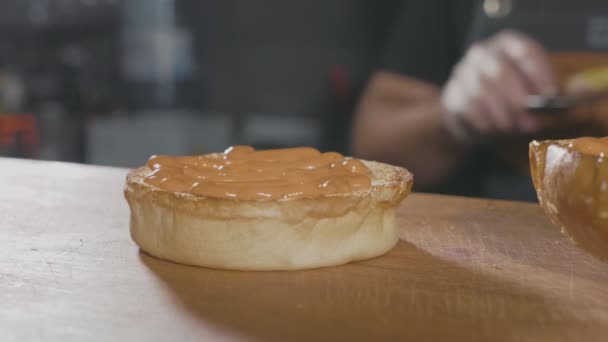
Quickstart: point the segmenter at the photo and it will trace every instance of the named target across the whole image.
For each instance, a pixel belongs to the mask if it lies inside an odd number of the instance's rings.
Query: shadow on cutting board
[[[206,324],[251,340],[326,340],[331,341],[354,340],[435,340],[468,341],[481,340],[506,341],[526,339],[535,340],[552,340],[564,336],[561,321],[571,320],[560,308],[536,294],[492,277],[477,273],[433,256],[402,240],[394,250],[379,258],[337,267],[295,272],[242,272],[215,270],[181,265],[157,259],[141,252],[140,259],[169,289],[175,296],[175,303]],[[545,317],[558,318],[552,321]]]

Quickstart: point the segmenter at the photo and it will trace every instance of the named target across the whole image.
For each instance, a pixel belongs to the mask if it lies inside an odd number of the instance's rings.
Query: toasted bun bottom
[[[338,265],[353,261],[375,257],[385,253],[399,241],[395,220],[395,206],[380,203],[364,206],[355,206],[350,210],[339,216],[323,217],[306,216],[297,222],[283,219],[279,216],[255,217],[216,218],[207,216],[193,215],[142,197],[126,195],[131,209],[131,224],[130,228],[132,239],[146,252],[156,257],[184,264],[216,268],[239,270],[289,270],[313,268]]]

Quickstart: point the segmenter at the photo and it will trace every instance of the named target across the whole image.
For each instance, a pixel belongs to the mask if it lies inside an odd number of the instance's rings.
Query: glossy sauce
[[[599,138],[589,137],[578,138],[573,140],[572,147],[573,149],[582,153],[587,154],[598,156],[608,156],[608,137]]]
[[[199,196],[248,200],[292,198],[312,198],[324,195],[344,193],[360,190],[370,190],[371,184],[370,171],[360,160],[346,158],[341,154],[333,152],[321,153],[315,149],[307,147],[257,151],[248,146],[234,146],[219,154],[176,157],[160,155],[151,157],[146,164],[152,171],[143,179],[147,183],[167,191],[189,193]]]

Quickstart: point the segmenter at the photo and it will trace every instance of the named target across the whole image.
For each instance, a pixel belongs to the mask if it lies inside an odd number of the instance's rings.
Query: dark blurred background
[[[399,1],[341,0],[321,1],[271,0],[262,1],[236,0],[3,0],[0,4],[0,155],[121,166],[136,166],[153,153],[196,154],[222,150],[233,144],[250,144],[260,148],[305,145],[348,153],[348,134],[353,106],[370,72],[378,60]]]

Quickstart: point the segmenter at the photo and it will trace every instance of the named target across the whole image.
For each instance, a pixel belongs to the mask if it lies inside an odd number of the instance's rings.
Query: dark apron
[[[608,66],[608,0],[602,0],[510,0],[480,0],[475,6],[473,18],[467,46],[477,41],[488,38],[505,29],[517,30],[539,41],[550,52],[550,58],[559,80],[563,81],[572,73],[588,67]],[[597,118],[605,123],[599,125],[594,122],[568,122],[554,117],[546,119],[546,128],[536,134],[506,138],[492,143],[479,152],[478,163],[482,169],[481,195],[485,197],[526,200],[535,200],[536,196],[530,180],[527,152],[529,141],[535,139],[562,139],[586,135],[596,136],[607,135],[608,128],[608,106],[603,110],[597,109]]]

